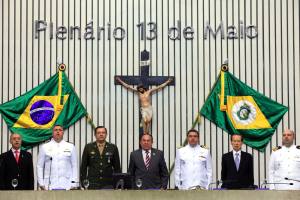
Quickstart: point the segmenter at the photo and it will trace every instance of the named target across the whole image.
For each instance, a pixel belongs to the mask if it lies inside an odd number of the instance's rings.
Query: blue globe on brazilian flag
[[[59,124],[66,128],[67,128],[84,116],[87,116],[87,112],[74,90],[67,77],[64,71],[64,65],[61,65],[60,69],[57,73],[41,84],[22,95],[12,100],[0,105],[0,111],[11,132],[18,133],[23,136],[22,148],[27,149],[39,143],[48,139],[52,136],[52,128],[55,124]]]
[[[227,66],[223,66],[217,81],[211,91],[200,111],[201,115],[213,122],[219,127],[230,134],[241,134],[244,138],[244,143],[257,150],[264,151],[284,114],[288,111],[287,107],[274,101],[271,99],[256,91],[239,80],[234,75],[227,71]]]

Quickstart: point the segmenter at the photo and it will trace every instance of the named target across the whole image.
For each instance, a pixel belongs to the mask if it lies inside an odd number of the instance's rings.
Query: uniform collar
[[[194,146],[192,146],[189,144],[186,146],[191,149],[196,149],[200,147],[200,145],[198,144]]]
[[[290,147],[282,146],[283,149],[288,150],[294,149],[296,146],[297,145],[291,145]]]
[[[96,141],[96,144],[98,147],[101,146],[105,147],[107,144],[106,140],[105,142],[101,144]]]
[[[60,145],[64,143],[66,141],[62,140],[60,142],[56,142],[52,137],[51,141],[52,143]]]

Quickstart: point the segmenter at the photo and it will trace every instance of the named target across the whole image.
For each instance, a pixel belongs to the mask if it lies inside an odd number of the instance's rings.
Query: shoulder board
[[[210,149],[208,147],[204,145],[200,145],[200,147],[206,149]]]
[[[50,138],[49,140],[47,140],[43,143],[48,143],[52,140]]]
[[[184,147],[185,146],[181,146],[177,147],[177,149],[180,149]]]
[[[275,147],[272,149],[274,152],[282,148],[281,146],[276,146],[278,147]]]
[[[299,145],[295,147],[298,149],[300,149],[300,145]]]
[[[113,146],[115,146],[113,143],[107,142],[106,141],[106,145]]]

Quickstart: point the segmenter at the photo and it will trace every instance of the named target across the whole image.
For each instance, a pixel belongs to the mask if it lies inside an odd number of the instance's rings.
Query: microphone
[[[285,177],[284,179],[287,180],[298,182],[300,182],[300,180],[296,179],[293,179]]]

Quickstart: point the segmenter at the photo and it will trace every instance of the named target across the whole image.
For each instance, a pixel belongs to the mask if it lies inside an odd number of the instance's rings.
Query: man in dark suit
[[[233,148],[233,151],[227,153],[222,156],[222,165],[221,176],[223,184],[222,183],[222,188],[231,189],[248,189],[253,188],[254,181],[253,170],[253,158],[251,154],[241,151],[241,148],[243,143],[243,139],[242,135],[233,134],[232,136],[231,134],[231,144]]]
[[[96,141],[86,145],[83,152],[80,172],[81,176],[81,182],[84,187],[84,181],[86,178],[89,182],[89,189],[113,189],[113,180],[112,173],[121,173],[119,154],[117,146],[113,144],[106,141],[107,133],[107,129],[103,126],[98,126],[95,130],[95,135]]]
[[[168,170],[165,161],[163,152],[159,150],[152,148],[153,140],[152,135],[148,134],[143,134],[140,140],[140,145],[142,149],[136,150],[131,152],[128,172],[134,177],[136,182],[139,178],[142,182],[141,189],[166,189],[168,184]]]
[[[2,154],[1,155],[0,168],[1,190],[13,190],[12,182],[13,178],[17,180],[17,185],[15,188],[17,190],[34,190],[34,179],[33,166],[32,157],[30,153],[20,149],[22,141],[20,134],[13,133],[10,137],[10,141],[12,148],[8,151]]]

